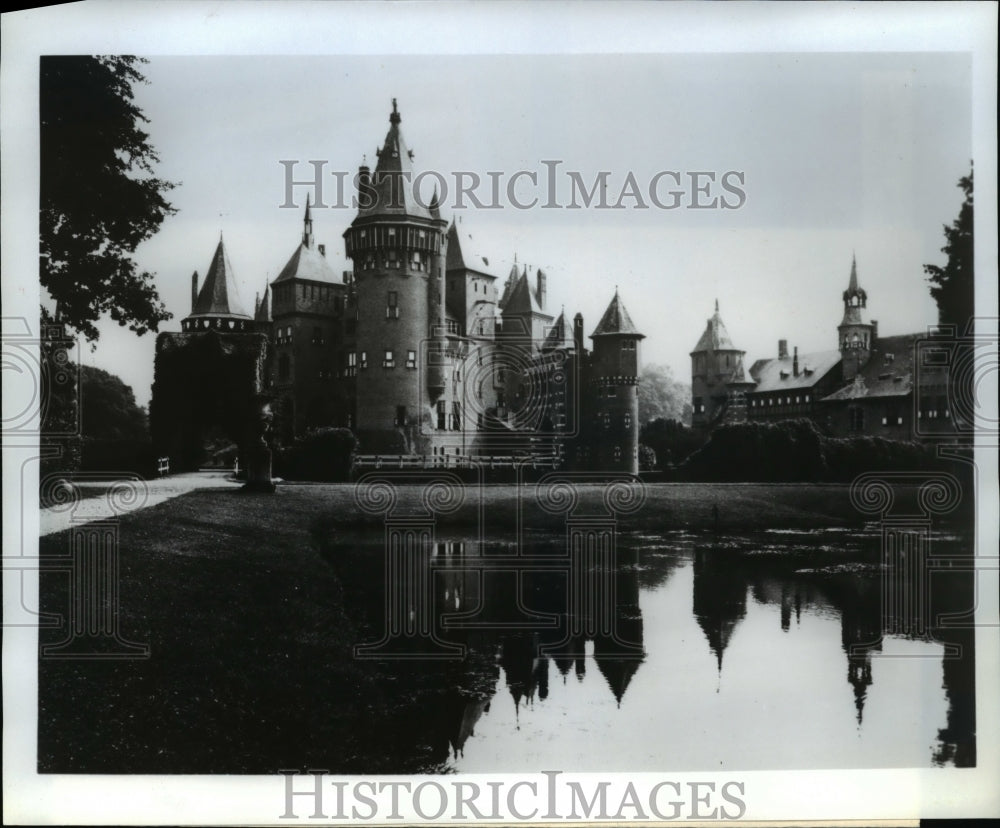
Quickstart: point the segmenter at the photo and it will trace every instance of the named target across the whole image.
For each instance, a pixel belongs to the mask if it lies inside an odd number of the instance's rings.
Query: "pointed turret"
[[[638,386],[640,379],[640,364],[639,345],[644,336],[640,333],[628,314],[616,288],[615,294],[590,337],[593,341],[593,351],[590,363],[590,375],[596,397],[594,408],[595,420],[600,423],[600,437],[596,442],[594,458],[596,469],[638,474]]]
[[[712,351],[739,351],[733,343],[721,318],[718,301],[716,298],[714,315],[707,322],[706,327],[692,353]]]
[[[645,338],[645,335],[640,333],[632,321],[620,298],[617,287],[614,296],[594,331],[591,335],[591,338],[614,335],[625,335],[639,339]]]
[[[722,319],[718,298],[714,303],[714,315],[707,320],[705,328],[690,356],[692,360],[692,427],[707,430],[727,418],[732,421],[738,421],[745,415],[746,391],[754,385],[754,381],[747,379],[744,367],[745,352],[735,346]]]
[[[401,118],[395,97],[392,101],[393,109],[389,116],[390,128],[381,149],[377,150],[378,160],[371,184],[372,203],[359,209],[359,217],[383,215],[402,215],[430,219],[438,219],[427,206],[421,205],[415,196],[413,185],[414,175],[412,162],[414,154],[407,147],[400,128]]]
[[[874,335],[875,326],[868,317],[866,292],[860,287],[857,271],[856,257],[852,255],[852,264],[848,287],[843,294],[844,313],[842,321],[838,327],[838,344],[842,355],[843,379],[851,382],[857,374],[869,361]]]
[[[240,300],[233,270],[221,236],[214,255],[196,301],[192,317],[203,316],[227,317],[250,319]]]
[[[271,321],[269,285],[266,285],[263,295],[255,313],[255,321],[267,323]]]
[[[310,198],[307,193],[307,201],[305,210],[303,236],[302,237],[302,244],[307,248],[311,249],[314,245]]]

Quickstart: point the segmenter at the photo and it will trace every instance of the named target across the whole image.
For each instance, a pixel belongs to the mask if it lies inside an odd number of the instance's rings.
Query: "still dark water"
[[[513,549],[458,538],[434,542],[422,556],[409,556],[411,572],[393,571],[381,546],[349,544],[328,547],[323,554],[338,574],[359,643],[370,645],[361,667],[384,701],[364,714],[338,751],[345,770],[395,772],[508,772],[545,769],[630,771],[721,769],[791,769],[965,766],[975,765],[973,631],[942,621],[942,614],[961,615],[975,604],[969,574],[944,566],[932,575],[895,570],[887,574],[878,533],[837,529],[730,536],[681,532],[617,538],[615,555],[584,554],[582,576],[559,562],[566,538],[535,534],[523,559],[512,563]],[[969,554],[969,541],[941,534],[931,538],[935,558]],[[419,587],[384,594],[387,566],[393,583],[410,582]],[[920,594],[930,603],[911,603]]]

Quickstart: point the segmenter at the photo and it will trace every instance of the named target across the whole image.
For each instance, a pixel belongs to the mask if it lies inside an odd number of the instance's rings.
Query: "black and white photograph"
[[[168,824],[904,820],[998,816],[997,412],[996,5],[984,4],[311,4],[108,3],[5,13],[3,39],[4,821],[10,824]]]

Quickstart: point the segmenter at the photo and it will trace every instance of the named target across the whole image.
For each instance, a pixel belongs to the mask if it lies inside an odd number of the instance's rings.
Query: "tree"
[[[148,422],[146,411],[136,404],[133,390],[117,376],[99,368],[83,365],[80,370],[80,388],[82,432],[86,439],[101,440],[148,440]]]
[[[146,61],[130,56],[42,56],[40,63],[40,283],[56,304],[52,316],[43,306],[41,319],[59,321],[94,342],[99,336],[95,323],[105,314],[139,334],[157,330],[159,322],[170,318],[152,281],[154,274],[139,271],[131,256],[140,243],[154,235],[165,218],[176,211],[163,197],[175,185],[153,175],[153,166],[159,159],[140,125],[149,122],[134,102],[133,86],[146,80],[136,66]]]
[[[948,256],[945,267],[929,264],[923,265],[930,285],[930,293],[937,303],[939,314],[939,325],[956,325],[958,335],[963,334],[974,313],[973,180],[973,173],[971,169],[969,175],[960,179],[958,185],[966,195],[957,218],[950,227],[944,226],[946,245],[940,250]]]
[[[675,379],[670,368],[663,365],[650,364],[643,366],[638,389],[638,413],[640,426],[658,418],[669,419],[690,423],[691,415],[691,397],[690,386]]]

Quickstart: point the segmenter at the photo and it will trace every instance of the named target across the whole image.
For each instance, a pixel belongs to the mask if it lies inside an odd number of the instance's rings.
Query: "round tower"
[[[444,276],[447,222],[441,219],[435,200],[426,206],[419,202],[413,187],[412,153],[406,148],[400,128],[401,117],[394,98],[389,128],[373,175],[364,165],[359,172],[359,212],[344,235],[346,252],[353,264],[356,305],[356,345],[360,369],[357,379],[356,421],[365,452],[419,451],[414,442],[423,425],[432,422],[432,413],[445,389],[444,342]]]
[[[843,293],[844,312],[842,321],[838,327],[838,346],[842,355],[843,377],[845,381],[853,380],[856,375],[869,361],[873,344],[874,325],[868,318],[866,293],[859,285],[856,264],[856,258],[852,257],[852,265],[848,288]]]
[[[732,383],[744,381],[743,362],[745,353],[734,345],[721,318],[717,299],[714,314],[707,322],[706,327],[695,348],[690,354],[692,361],[692,428],[707,430],[725,413],[730,401]]]
[[[630,318],[616,290],[615,295],[590,337],[593,341],[589,388],[594,420],[593,465],[596,470],[638,473],[638,444],[639,426],[638,417],[639,347],[644,335],[639,332]]]

